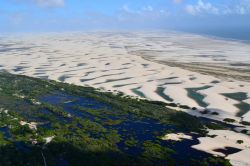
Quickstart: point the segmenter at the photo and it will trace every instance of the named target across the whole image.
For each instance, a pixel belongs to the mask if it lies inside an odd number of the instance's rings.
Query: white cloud
[[[204,14],[219,14],[219,9],[211,4],[212,3],[206,2],[205,2],[202,0],[198,0],[198,2],[196,4],[192,5],[190,5],[190,4],[185,7],[186,12],[192,15],[202,14],[206,13]]]
[[[126,13],[134,13],[136,12],[132,10],[126,5],[124,5],[121,10]]]
[[[228,6],[223,10],[223,14],[227,15],[228,14],[236,14],[241,15],[250,14],[250,0],[239,0],[237,4],[233,4],[232,6]]]
[[[64,6],[64,0],[33,0],[35,3],[41,6],[48,7],[60,7]]]
[[[150,16],[155,15],[165,14],[167,13],[166,11],[162,9],[160,10],[161,9],[157,10],[153,8],[153,7],[149,5],[150,6],[145,6],[141,8],[136,10],[134,9],[129,8],[127,5],[124,5],[121,10],[121,12],[126,14],[133,15],[138,15],[142,16],[149,15],[147,16],[152,15]]]
[[[143,11],[147,11],[152,12],[154,10],[152,6],[147,6],[142,8]]]
[[[65,4],[64,0],[16,0],[17,2],[22,3],[32,3],[42,7],[60,7],[64,6],[64,2]]]
[[[192,14],[190,15],[195,15],[196,13],[195,7],[192,5],[187,5],[185,9],[187,13]]]
[[[250,14],[250,0],[246,0],[230,1],[230,3],[227,3],[227,4],[214,6],[213,4],[209,2],[205,2],[204,0],[198,0],[196,4],[190,4],[186,5],[185,10],[188,13],[192,15],[208,14],[223,15],[231,15],[235,14],[242,15]]]
[[[145,6],[138,9],[133,9],[129,7],[126,5],[124,5],[120,11],[118,15],[118,20],[123,21],[127,21],[131,20],[136,22],[137,21],[141,21],[145,22],[150,20],[152,21],[156,21],[165,18],[169,15],[169,12],[164,9],[156,9],[153,7],[149,5],[150,6]]]
[[[183,0],[174,0],[172,1],[176,4],[179,4],[183,2]]]

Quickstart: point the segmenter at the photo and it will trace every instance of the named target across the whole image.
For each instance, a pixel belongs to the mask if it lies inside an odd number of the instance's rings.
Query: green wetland
[[[191,148],[192,145],[198,144],[197,138],[206,135],[205,127],[216,129],[222,129],[227,127],[221,124],[207,120],[197,118],[189,115],[183,112],[178,112],[165,107],[167,103],[137,99],[125,96],[121,93],[115,94],[108,92],[101,92],[96,89],[89,87],[83,87],[74,85],[10,74],[5,72],[0,72],[0,165],[6,166],[15,165],[35,166],[44,165],[52,166],[85,165],[161,165],[178,166],[199,165],[210,166],[230,165],[229,161],[222,158],[217,158],[205,153]],[[176,133],[182,132],[193,136],[193,140],[185,140],[178,142],[162,140],[161,138],[168,133]]]

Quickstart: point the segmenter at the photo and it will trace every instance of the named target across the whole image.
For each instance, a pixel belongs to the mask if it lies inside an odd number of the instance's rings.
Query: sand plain
[[[5,36],[0,39],[0,70],[5,70],[11,73],[24,75],[46,79],[50,79],[85,86],[92,86],[106,91],[121,92],[127,95],[154,100],[172,103],[170,102],[197,108],[196,110],[180,110],[196,116],[201,116],[221,121],[227,118],[235,119],[238,126],[237,131],[228,135],[241,136],[240,131],[246,130],[250,131],[250,127],[239,124],[240,120],[250,122],[250,44],[236,41],[230,41],[197,35],[173,32],[111,32],[85,33],[75,32],[73,33],[62,33],[10,36]],[[213,148],[222,148],[216,143],[220,137],[200,139],[201,144],[196,146],[200,149],[216,155],[213,150],[206,148],[206,141],[210,141]],[[242,154],[246,157],[245,153],[249,154],[249,145],[245,145]],[[233,143],[227,142],[227,146],[239,147],[240,145]],[[248,141],[244,143],[249,144],[249,136],[245,135]],[[205,114],[200,112],[205,110],[210,110]],[[222,136],[221,131],[216,132]],[[236,157],[231,156],[232,160]]]

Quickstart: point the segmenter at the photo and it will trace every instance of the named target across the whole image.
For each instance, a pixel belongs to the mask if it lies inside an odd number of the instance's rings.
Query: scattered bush
[[[245,121],[241,121],[243,122],[239,122],[244,125],[250,126],[250,122]]]
[[[241,132],[241,133],[246,134],[248,133],[248,130],[247,129],[243,129]]]
[[[167,103],[160,101],[144,101],[151,104],[155,104],[160,106],[164,106],[169,105]]]
[[[226,122],[231,123],[235,122],[235,120],[230,118],[226,118],[222,121]]]
[[[214,138],[218,135],[208,135],[208,137]]]
[[[215,123],[210,123],[206,124],[206,127],[213,130],[223,130],[224,128],[221,124]]]
[[[211,112],[207,109],[204,109],[206,110],[199,112],[202,114],[207,114]]]
[[[173,103],[168,103],[167,106],[175,107],[179,106],[177,104]]]
[[[161,160],[169,158],[170,155],[176,153],[175,151],[169,148],[164,147],[158,144],[154,143],[150,141],[145,141],[143,144],[143,150],[144,148],[143,157],[147,158],[151,159],[149,158]]]
[[[134,147],[138,144],[138,140],[136,140],[136,139],[132,137],[133,138],[130,138],[124,142],[126,146],[130,147]]]
[[[179,107],[183,109],[190,109],[190,107],[186,105],[180,105]]]
[[[118,91],[117,96],[124,96],[124,93],[123,92],[119,92]]]
[[[219,113],[217,112],[213,112],[210,114],[215,115],[219,115]]]
[[[237,140],[237,143],[240,144],[244,143],[244,141],[242,140]]]

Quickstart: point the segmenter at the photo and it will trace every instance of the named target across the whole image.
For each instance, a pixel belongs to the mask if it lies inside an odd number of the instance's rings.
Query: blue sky
[[[0,32],[30,32],[53,31],[94,30],[109,30],[120,29],[124,30],[137,29],[170,29],[192,31],[205,31],[228,30],[226,31],[246,30],[250,29],[250,0],[0,0]]]

